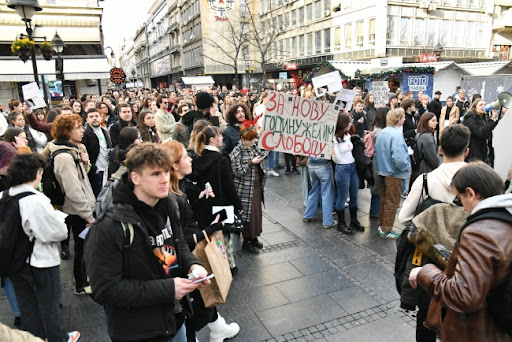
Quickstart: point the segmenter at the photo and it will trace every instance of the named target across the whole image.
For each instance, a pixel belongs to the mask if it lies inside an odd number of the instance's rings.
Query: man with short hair
[[[103,185],[103,179],[104,173],[108,166],[108,155],[112,147],[111,141],[107,131],[101,127],[101,116],[97,108],[89,108],[87,111],[87,122],[82,141],[88,151],[91,168],[88,174],[89,180],[95,197],[97,197],[99,194]]]
[[[434,113],[436,117],[438,122],[439,122],[442,108],[442,104],[440,100],[440,97],[442,93],[439,90],[435,92],[433,100],[428,104],[427,109],[430,112]],[[436,139],[438,146],[439,144],[439,124],[436,128]]]
[[[364,138],[364,130],[366,119],[366,114],[364,110],[364,101],[360,99],[356,99],[353,104],[353,107],[350,113],[352,117],[356,133],[358,135],[362,138]]]
[[[67,105],[65,105],[61,107],[61,115],[69,115],[73,114],[73,110],[71,106]]]
[[[119,119],[116,123],[112,125],[109,132],[110,134],[111,142],[114,147],[119,143],[119,136],[120,132],[124,127],[135,126],[134,122],[131,108],[129,104],[123,103],[119,105]]]
[[[185,295],[202,286],[209,285],[209,279],[195,284],[187,277],[187,273],[193,278],[206,278],[206,271],[197,261],[190,251],[182,233],[177,204],[169,195],[169,172],[171,161],[168,153],[159,146],[151,143],[144,143],[132,149],[127,155],[125,163],[128,170],[113,191],[113,204],[88,233],[86,244],[85,258],[94,298],[104,306],[110,338],[115,341],[186,341],[183,310],[180,302]]]
[[[86,227],[90,227],[94,221],[93,213],[93,209],[95,205],[95,198],[87,175],[86,164],[89,165],[89,158],[87,154],[81,152],[79,145],[82,141],[84,130],[80,116],[76,114],[70,115],[58,115],[52,126],[52,136],[56,139],[48,144],[49,150],[52,156],[59,150],[63,150],[67,153],[60,153],[54,156],[54,170],[55,176],[64,194],[64,203],[62,209],[68,215],[66,218],[66,223],[73,233],[74,241],[74,265],[73,269],[74,277],[76,282],[75,289],[75,294],[85,294],[85,288],[88,284],[82,264],[83,256],[83,239],[80,235]]]
[[[456,97],[455,95],[455,104],[453,104],[459,108],[460,118],[461,118],[465,115],[471,104],[469,100],[466,96],[466,92],[464,89],[460,89]]]
[[[96,104],[95,101],[91,100],[87,100],[83,103],[84,111],[86,114],[88,111],[88,109],[95,108],[96,108]]]
[[[415,102],[413,99],[409,98],[404,100],[401,104],[401,108],[405,110],[405,120],[403,126],[403,135],[406,142],[408,146],[411,146],[415,140],[417,123],[416,112]]]
[[[12,187],[8,191],[10,196],[28,193],[29,195],[18,200],[21,227],[30,240],[34,242],[32,250],[25,266],[19,273],[14,274],[10,278],[14,286],[22,317],[22,329],[42,339],[53,342],[77,341],[81,334],[77,331],[67,333],[60,307],[61,300],[60,263],[58,243],[67,236],[66,225],[56,217],[55,212],[48,198],[42,193],[36,190],[41,182],[43,171],[46,166],[46,161],[40,154],[34,153],[17,155],[12,161],[8,169],[7,177]]]
[[[162,142],[172,138],[176,138],[178,134],[178,126],[175,119],[173,115],[167,111],[169,101],[166,95],[159,95],[156,100],[157,105],[158,109],[155,115],[155,126],[158,132],[160,138]]]
[[[62,98],[61,105],[64,106],[69,106],[70,102],[69,97],[66,97],[66,96]]]

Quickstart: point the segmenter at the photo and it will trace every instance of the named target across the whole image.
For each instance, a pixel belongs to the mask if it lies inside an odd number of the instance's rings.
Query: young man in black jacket
[[[88,174],[89,180],[95,197],[97,197],[99,194],[103,185],[103,179],[104,173],[108,166],[108,154],[112,147],[109,134],[105,129],[101,127],[101,117],[97,108],[91,108],[87,110],[87,123],[82,140],[82,144],[84,144],[87,150],[89,157],[89,161],[91,168]]]
[[[126,159],[127,172],[113,191],[113,204],[90,230],[87,236],[85,252],[89,278],[94,298],[104,306],[110,338],[114,341],[186,341],[183,308],[181,301],[184,296],[199,287],[209,285],[209,280],[194,284],[187,277],[187,272],[194,278],[203,278],[207,275],[205,270],[191,253],[183,237],[177,205],[169,197],[169,170],[171,163],[168,154],[160,148],[150,143],[145,143],[136,147],[129,152]]]

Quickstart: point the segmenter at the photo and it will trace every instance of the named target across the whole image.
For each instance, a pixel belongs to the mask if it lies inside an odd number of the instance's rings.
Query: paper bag
[[[225,303],[232,280],[232,276],[226,252],[226,248],[223,237],[222,231],[216,231],[209,238],[203,230],[205,239],[197,243],[193,253],[201,264],[205,267],[209,274],[213,273],[215,277],[211,279],[211,284],[199,289],[206,308],[208,308]]]

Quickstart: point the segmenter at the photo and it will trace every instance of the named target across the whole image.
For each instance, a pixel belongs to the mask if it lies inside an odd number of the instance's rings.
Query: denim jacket
[[[402,133],[395,127],[388,126],[381,131],[375,145],[375,155],[377,167],[377,173],[382,176],[391,176],[402,179],[406,179],[411,169],[410,159],[407,146]]]

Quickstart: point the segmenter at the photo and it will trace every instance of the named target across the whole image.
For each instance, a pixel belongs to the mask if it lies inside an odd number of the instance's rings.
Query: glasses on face
[[[462,207],[463,205],[460,198],[460,193],[458,194],[457,195],[453,201],[453,205],[454,204],[457,206]]]

